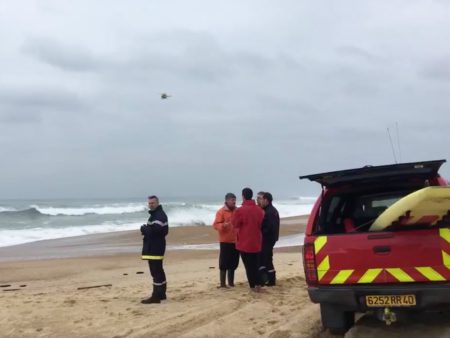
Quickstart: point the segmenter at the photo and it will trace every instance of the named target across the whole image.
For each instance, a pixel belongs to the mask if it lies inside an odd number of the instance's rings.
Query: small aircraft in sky
[[[172,96],[170,95],[169,95],[166,93],[161,93],[161,99],[168,99],[168,98]]]

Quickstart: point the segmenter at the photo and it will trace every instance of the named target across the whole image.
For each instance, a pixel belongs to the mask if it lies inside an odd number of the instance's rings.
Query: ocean
[[[148,211],[145,199],[130,199],[87,199],[83,200],[75,199],[45,200],[0,200],[0,247],[15,245],[42,240],[128,230],[136,230],[148,220]],[[173,227],[189,225],[212,225],[216,212],[224,202],[205,199],[193,200],[174,198],[167,201],[161,202],[169,218],[169,225]],[[316,198],[308,197],[297,197],[278,201],[274,204],[282,217],[296,216],[309,214]]]

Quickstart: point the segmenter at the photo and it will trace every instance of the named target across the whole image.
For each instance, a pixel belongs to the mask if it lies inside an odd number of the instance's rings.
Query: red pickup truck
[[[375,311],[388,324],[396,320],[396,314],[405,311],[413,311],[450,306],[450,201],[444,202],[448,207],[448,212],[438,219],[424,216],[424,220],[434,219],[433,225],[426,221],[406,226],[402,224],[401,219],[380,231],[372,231],[371,225],[384,211],[402,198],[427,186],[447,186],[447,181],[437,173],[445,160],[438,160],[380,166],[368,166],[361,168],[310,175],[299,177],[322,184],[322,191],[313,208],[307,224],[303,249],[303,262],[310,301],[320,304],[322,324],[332,332],[341,333],[349,329],[354,323],[355,312]]]

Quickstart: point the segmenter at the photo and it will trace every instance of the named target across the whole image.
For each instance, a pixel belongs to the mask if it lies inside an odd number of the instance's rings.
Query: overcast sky
[[[327,1],[213,1],[209,0],[123,1],[16,1],[0,0],[0,198],[121,197],[157,194],[164,196],[221,196],[228,191],[239,192],[243,186],[272,191],[276,196],[313,195],[317,190],[315,183],[299,182],[298,175],[395,162],[387,131],[389,127],[398,159],[403,162],[450,158],[450,2],[445,0]],[[440,172],[450,178],[450,164],[445,164]],[[162,91],[174,95],[165,101],[160,98]]]

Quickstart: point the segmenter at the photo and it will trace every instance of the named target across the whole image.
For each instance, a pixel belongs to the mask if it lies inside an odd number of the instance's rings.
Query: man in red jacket
[[[236,231],[236,249],[240,252],[244,264],[249,285],[252,291],[259,292],[261,284],[259,280],[258,269],[258,259],[262,244],[262,235],[261,228],[264,212],[260,207],[258,207],[253,199],[253,191],[249,188],[244,188],[242,192],[243,201],[242,206],[236,210],[232,218],[232,222],[233,226]]]

